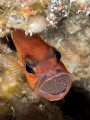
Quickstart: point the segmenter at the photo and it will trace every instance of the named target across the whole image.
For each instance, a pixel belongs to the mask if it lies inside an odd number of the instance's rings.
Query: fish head
[[[33,57],[28,57],[25,62],[25,71],[26,69],[25,73],[27,77],[31,87],[33,88],[36,94],[41,96],[51,101],[56,101],[62,99],[67,94],[70,89],[72,82],[73,77],[72,74],[70,74],[61,60],[61,56],[60,52],[55,49],[56,48],[50,47],[49,52],[48,50],[49,55],[48,55],[42,59],[41,60],[37,59],[36,59]],[[43,52],[42,53],[43,55]]]
[[[72,76],[68,71],[61,60],[61,55],[59,51],[58,51],[53,47],[49,45],[45,42],[42,39],[38,34],[34,34],[30,36],[29,34],[27,35],[25,35],[25,31],[20,29],[11,29],[12,31],[12,35],[13,41],[17,49],[20,59],[22,63],[22,67],[25,74],[30,85],[34,90],[36,94],[41,96],[51,101],[58,100],[62,99],[67,94],[70,89],[73,77]]]

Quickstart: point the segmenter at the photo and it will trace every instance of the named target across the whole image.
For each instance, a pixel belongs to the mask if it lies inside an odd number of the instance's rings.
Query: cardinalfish
[[[73,78],[69,71],[67,70],[65,66],[61,60],[61,53],[58,51],[53,47],[44,42],[41,37],[37,34],[33,34],[31,37],[28,33],[28,35],[25,35],[25,31],[20,29],[11,29],[12,31],[12,38],[16,48],[19,56],[22,63],[22,68],[25,74],[30,85],[34,90],[37,96],[38,95],[39,95],[51,101],[54,101],[62,99],[67,94],[70,89],[72,81],[72,77]]]

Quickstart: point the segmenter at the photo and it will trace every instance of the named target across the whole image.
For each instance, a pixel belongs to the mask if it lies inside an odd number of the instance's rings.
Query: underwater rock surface
[[[50,102],[39,96],[36,96],[35,94],[28,84],[27,80],[20,66],[18,66],[18,70],[16,74],[14,71],[16,69],[15,64],[21,64],[14,46],[11,41],[11,39],[8,34],[3,38],[0,39],[0,120],[90,120],[90,15],[88,11],[90,11],[90,8],[83,10],[81,9],[80,5],[78,5],[74,2],[71,7],[70,12],[68,17],[61,20],[56,26],[56,28],[51,26],[46,30],[39,34],[44,38],[44,39],[47,43],[53,46],[59,50],[62,54],[62,59],[70,72],[74,75],[74,79],[72,87],[70,91],[67,96],[63,99],[59,101],[55,102]],[[13,64],[14,62],[14,65],[11,69],[10,65],[12,66]]]

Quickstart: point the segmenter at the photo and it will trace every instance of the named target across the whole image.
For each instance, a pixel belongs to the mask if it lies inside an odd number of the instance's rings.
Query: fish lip
[[[38,82],[36,88],[35,89],[35,93],[38,94],[43,97],[50,101],[56,101],[61,99],[65,97],[66,93],[67,94],[71,87],[72,83],[72,81],[70,80],[68,81],[67,86],[64,92],[61,93],[57,95],[54,95],[44,92],[40,89],[43,85],[44,84],[48,81],[52,80],[52,76],[51,78],[46,78],[42,84],[38,87]],[[73,77],[70,73],[64,72],[54,75],[54,77],[57,77],[64,74],[65,76],[65,74],[70,76],[71,80]],[[39,81],[40,83],[41,78]]]
[[[69,81],[67,86],[65,92],[61,93],[57,95],[53,95],[49,94],[46,93],[41,90],[39,90],[39,94],[45,98],[50,101],[57,101],[64,98],[69,91],[71,87],[72,83],[73,82]]]

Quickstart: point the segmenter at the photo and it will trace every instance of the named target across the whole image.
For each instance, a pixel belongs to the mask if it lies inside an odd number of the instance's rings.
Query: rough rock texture
[[[90,41],[89,35],[90,31],[90,18],[88,14],[87,16],[85,11],[80,11],[79,13],[80,6],[77,5],[73,3],[72,6],[72,10],[71,8],[70,14],[69,16],[58,23],[57,28],[51,28],[43,34],[42,35],[47,43],[57,48],[62,53],[62,49],[63,43],[64,45],[63,49],[65,50],[64,54],[65,55],[62,54],[62,60],[66,60],[65,63],[68,66],[69,63],[71,65],[67,68],[76,76],[74,76],[76,81],[77,80],[81,79],[81,77],[85,78],[90,76],[89,71],[90,73],[90,43],[89,45]],[[66,55],[66,58],[63,56]],[[72,54],[71,52],[72,50]],[[71,57],[70,55],[71,53]],[[76,54],[73,54],[74,53]]]
[[[43,34],[41,34],[45,39],[46,42],[51,45],[57,48],[62,54],[63,52],[62,49],[63,43],[65,48],[63,49],[67,52],[66,53],[63,54],[67,56],[65,57],[62,55],[62,59],[70,72],[74,75],[74,79],[72,87],[70,91],[66,97],[65,96],[65,101],[63,100],[56,102],[57,106],[59,106],[63,111],[65,116],[63,117],[67,120],[89,120],[90,118],[90,15],[84,10],[80,10],[80,6],[79,6],[75,3],[73,3],[72,6],[70,13],[68,17],[60,21],[56,27],[58,28],[51,28]],[[63,102],[60,101],[64,101],[64,104]],[[90,13],[90,8],[89,11]],[[63,105],[61,104],[63,103]]]
[[[89,13],[87,16],[87,11],[89,11],[90,9],[85,10],[81,10],[81,6],[80,6],[75,3],[73,3],[68,17],[61,20],[56,26],[56,28],[49,27],[47,30],[42,32],[41,34],[45,41],[49,44],[57,48],[62,54],[62,59],[70,72],[74,75],[74,79],[72,87],[70,91],[66,97],[62,100],[55,102],[50,102],[38,96],[38,98],[28,84],[26,79],[23,73],[18,74],[19,77],[17,77],[13,76],[14,78],[12,79],[12,69],[10,69],[10,65],[9,62],[13,60],[14,63],[16,64],[20,62],[15,49],[8,35],[4,38],[0,39],[0,120],[90,120],[90,17]],[[21,69],[20,67],[19,65],[19,69]],[[9,67],[7,65],[8,63]],[[3,62],[6,61],[8,62]]]

